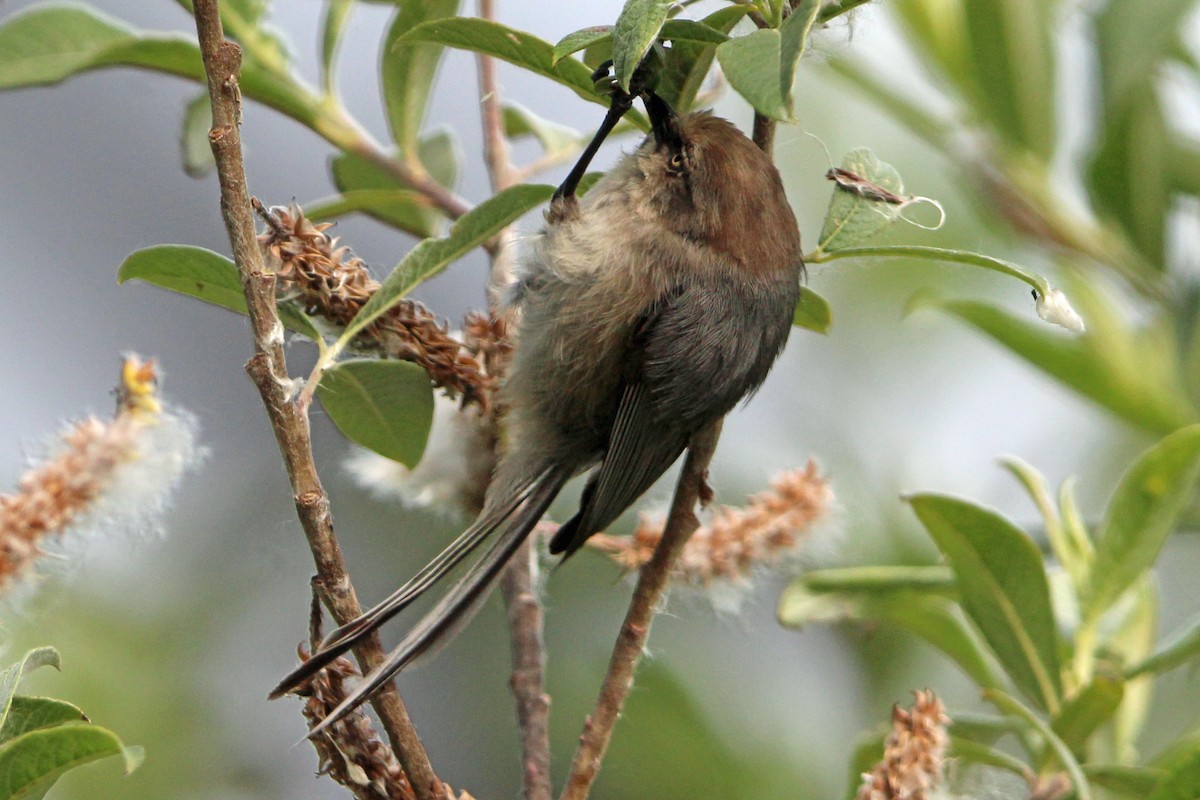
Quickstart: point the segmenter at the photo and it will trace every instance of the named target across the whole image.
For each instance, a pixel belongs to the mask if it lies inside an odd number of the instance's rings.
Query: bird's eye
[[[670,158],[669,165],[669,170],[674,173],[680,173],[684,171],[685,167],[685,156],[681,153],[676,153]]]

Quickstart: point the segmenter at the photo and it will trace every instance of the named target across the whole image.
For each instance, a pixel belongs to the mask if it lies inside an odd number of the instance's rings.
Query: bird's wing
[[[781,305],[751,289],[725,284],[715,286],[696,281],[678,285],[648,309],[630,341],[623,389],[604,458],[581,498],[580,511],[558,531],[550,544],[551,553],[572,554],[594,533],[608,526],[664,473],[684,450],[691,435],[712,420],[724,415],[760,384],[787,337],[790,319],[777,319],[770,313]]]

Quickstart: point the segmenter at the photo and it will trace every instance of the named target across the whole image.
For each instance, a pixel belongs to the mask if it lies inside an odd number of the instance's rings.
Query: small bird
[[[502,394],[506,441],[481,513],[474,523],[426,567],[379,605],[329,635],[312,657],[281,681],[270,696],[277,697],[299,684],[406,607],[488,539],[490,548],[330,715],[321,728],[349,712],[406,665],[448,641],[482,603],[499,574],[567,481],[590,469],[577,513],[551,537],[550,552],[568,557],[636,501],[684,451],[691,436],[726,413],[760,386],[788,338],[803,271],[799,232],[778,173],[768,157],[730,122],[703,111],[679,117],[654,91],[638,87],[631,94],[617,91],[605,122],[552,201],[545,226],[523,260],[509,300],[521,316],[515,351]],[[644,99],[652,130],[638,148],[625,156],[579,201],[574,189],[599,146],[636,97]]]

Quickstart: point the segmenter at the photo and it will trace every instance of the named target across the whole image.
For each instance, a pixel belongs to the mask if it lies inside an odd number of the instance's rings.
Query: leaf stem
[[[1048,295],[1052,288],[1047,279],[1008,261],[972,252],[924,246],[894,245],[850,248],[827,252],[817,250],[803,257],[806,263],[824,263],[848,258],[896,257],[966,264],[1000,272],[1023,281],[1043,295]]]

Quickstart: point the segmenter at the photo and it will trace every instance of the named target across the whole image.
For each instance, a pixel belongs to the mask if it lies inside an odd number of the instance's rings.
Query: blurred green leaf
[[[768,773],[790,772],[789,765],[782,760],[765,759],[760,763],[754,752],[722,720],[712,719],[689,686],[660,660],[649,660],[638,670],[637,689],[631,694],[621,717],[638,723],[622,727],[622,735],[614,738],[594,793],[594,797],[683,798],[736,798],[777,795],[760,795],[764,782],[774,780]],[[686,769],[663,769],[663,764],[686,765]],[[629,794],[628,787],[636,787],[635,794]]]
[[[735,37],[717,47],[716,54],[729,84],[760,113],[777,120],[794,121],[792,90],[797,64],[807,45],[807,38],[819,9],[819,3],[814,0],[804,0],[784,22],[780,29],[761,29],[744,36]]]
[[[397,41],[407,43],[430,42],[490,55],[547,78],[571,89],[585,100],[608,106],[608,99],[597,95],[591,77],[591,70],[578,61],[569,58],[553,63],[554,46],[530,34],[487,20],[476,18],[458,17],[421,23],[405,33]],[[625,117],[644,130],[649,127],[644,116],[632,109]]]
[[[118,284],[137,279],[243,314],[248,313],[236,265],[226,257],[203,248],[185,245],[158,245],[133,252],[118,269]],[[286,328],[316,341],[322,336],[309,318],[290,304],[283,303],[278,306],[279,317]]]
[[[537,184],[524,184],[508,188],[481,203],[455,222],[445,238],[422,240],[401,260],[351,322],[340,341],[348,341],[414,288],[474,248],[483,244],[505,227],[550,198],[555,187]]]
[[[0,671],[0,727],[7,725],[7,719],[18,684],[27,673],[42,666],[51,666],[57,669],[61,669],[59,655],[53,647],[39,647],[28,651],[22,658]]]
[[[1172,179],[1170,173],[1172,154],[1171,136],[1158,97],[1150,86],[1146,91],[1138,93],[1105,120],[1100,143],[1094,154],[1088,174],[1089,195],[1102,214],[1121,228],[1140,253],[1158,269],[1165,269],[1166,222],[1171,202]]]
[[[317,387],[317,395],[332,421],[346,437],[367,449],[412,468],[421,460],[432,422],[433,394],[430,379],[423,367],[412,363],[392,360],[360,359],[339,363],[325,373]]]
[[[844,795],[845,800],[854,800],[857,796],[865,774],[869,774],[874,767],[883,757],[885,747],[886,731],[875,731],[863,735],[859,738],[850,760],[847,789]]]
[[[505,135],[512,140],[518,140],[525,137],[533,137],[541,146],[545,154],[552,156],[578,151],[586,142],[587,137],[574,129],[545,120],[523,106],[510,102],[503,105],[503,122]]]
[[[326,93],[332,94],[334,90],[334,71],[336,58],[343,34],[354,7],[354,0],[327,0],[324,18],[321,29],[321,73],[322,85]]]
[[[1056,712],[1062,692],[1058,652],[1058,639],[1042,557],[1037,547],[1025,534],[995,512],[953,497],[924,494],[910,497],[908,501],[955,573],[963,608],[977,626],[1016,685],[1041,707]]]
[[[613,47],[614,75],[622,89],[628,92],[633,74],[650,48],[655,42],[672,5],[671,0],[626,0],[613,29]]]
[[[182,34],[166,34],[141,31],[83,4],[51,2],[32,6],[7,18],[0,28],[0,90],[57,83],[80,72],[111,66],[129,66],[146,68],[181,76],[203,84],[205,80],[199,50],[193,38]],[[311,127],[317,117],[309,98],[289,79],[249,59],[243,65],[239,83],[244,95],[264,103]]]
[[[1200,654],[1200,615],[1196,615],[1183,625],[1147,658],[1128,667],[1123,676],[1128,680],[1144,674],[1162,674],[1197,658]]]
[[[806,286],[802,286],[799,300],[794,312],[793,325],[820,333],[826,333],[832,325],[832,314],[828,302],[820,295]]]
[[[78,707],[66,702],[45,697],[29,697],[18,695],[11,698],[11,705],[0,729],[0,745],[29,731],[52,727],[69,722],[86,722],[87,718]]]
[[[405,34],[422,23],[455,17],[461,0],[411,0],[401,4],[394,17],[383,44],[380,74],[383,97],[393,138],[399,149],[401,157],[411,161],[417,158],[417,145],[433,82],[443,51],[442,45],[436,42],[426,43],[402,41]]]
[[[208,136],[212,123],[210,98],[206,91],[198,94],[186,105],[182,125],[180,140],[184,171],[193,178],[202,178],[213,170],[215,163]]]
[[[140,748],[125,747],[117,736],[104,728],[84,723],[72,723],[28,732],[0,746],[0,800],[21,800],[41,798],[63,773],[77,766],[114,755],[122,755],[126,774],[132,772],[141,762],[143,755]]]
[[[1146,573],[1138,580],[1111,612],[1104,617],[1098,649],[1105,657],[1119,664],[1131,664],[1146,660],[1154,650],[1158,638],[1159,618],[1159,590],[1153,573]],[[1154,682],[1149,676],[1126,681],[1123,699],[1112,720],[1106,755],[1116,761],[1134,763],[1140,760],[1143,735],[1153,698]]]
[[[956,596],[954,574],[950,569],[940,566],[905,566],[888,565],[882,566],[848,567],[811,570],[804,573],[793,585],[819,592],[889,593],[899,590],[910,590]],[[784,611],[781,603],[781,618]],[[787,589],[783,596],[787,599]]]
[[[1031,769],[1023,762],[1004,752],[977,741],[952,735],[950,744],[949,753],[950,758],[962,761],[966,763],[991,767],[1004,770],[1026,779]],[[951,731],[956,734],[957,720]]]
[[[430,203],[426,197],[415,190],[403,189],[363,189],[348,191],[323,200],[312,201],[305,206],[305,214],[312,220],[328,220],[354,213],[385,216],[395,211],[408,209],[415,205],[426,205]]]
[[[55,83],[92,67],[107,50],[115,45],[127,43],[134,35],[134,31],[119,21],[86,6],[66,3],[34,5],[8,17],[0,28],[0,88],[6,88]]]
[[[454,130],[444,126],[439,126],[422,137],[418,143],[417,154],[420,162],[436,181],[447,188],[455,188],[462,156]]]
[[[1113,347],[1111,341],[1098,336],[1096,318],[1088,313],[1089,332],[1081,336],[1066,336],[1037,321],[1019,318],[1003,310],[984,303],[927,298],[922,299],[920,305],[939,308],[966,322],[1073,389],[1134,424],[1151,431],[1162,433],[1177,429],[1195,417],[1185,397],[1153,372],[1157,369],[1169,368],[1169,364],[1153,364],[1160,356],[1154,354],[1154,341],[1131,341],[1119,349]],[[1126,353],[1141,352],[1135,362],[1119,358]]]
[[[1055,89],[1056,72],[1054,31],[1057,10],[1054,3],[1043,0],[966,0],[963,4],[965,42],[972,69],[974,91],[968,95],[976,112],[988,120],[989,124],[1014,146],[1031,152],[1048,163],[1054,154],[1056,142],[1055,123],[1057,108]]]
[[[891,224],[901,215],[898,205],[851,190],[835,184],[821,233],[818,238],[817,253],[823,253],[841,250],[860,244]],[[904,188],[900,175],[891,165],[881,161],[867,148],[858,148],[847,153],[842,160],[841,168],[897,196],[903,196]]]
[[[777,614],[782,625],[798,628],[814,623],[828,623],[845,621],[890,623],[924,639],[949,657],[980,686],[1005,686],[1006,682],[992,661],[985,644],[957,611],[954,603],[941,595],[954,590],[948,571],[937,567],[869,567],[817,570],[801,575],[787,587],[781,597]]]
[[[1107,116],[1111,116],[1137,95],[1148,90],[1153,91],[1152,86],[1160,71],[1160,63],[1173,49],[1180,36],[1183,21],[1195,8],[1195,0],[1156,0],[1150,3],[1111,2],[1103,5],[1093,16],[1101,79],[1102,100]]]
[[[1152,768],[1113,764],[1086,764],[1081,767],[1091,784],[1116,796],[1143,800],[1152,792],[1166,774],[1165,771]]]
[[[1084,599],[1085,617],[1096,618],[1154,564],[1179,515],[1193,495],[1200,472],[1200,425],[1193,425],[1169,435],[1143,453],[1122,478],[1109,504],[1098,538],[1090,592]]]
[[[362,212],[383,223],[423,238],[439,234],[446,219],[443,212],[379,165],[357,154],[344,153],[331,159],[330,168],[334,184],[345,197],[356,196],[358,208],[353,209]],[[453,142],[447,134],[439,133],[418,143],[417,158],[429,158],[431,163],[424,163],[424,167],[439,183],[448,178],[452,184],[457,168]],[[391,194],[364,195],[359,192],[383,190]],[[380,202],[367,203],[367,199],[372,197]]]
[[[1200,796],[1200,750],[1194,752],[1171,769],[1146,800],[1194,800]]]
[[[1061,709],[1051,722],[1051,728],[1073,752],[1081,757],[1088,740],[1100,726],[1110,720],[1117,710],[1124,696],[1124,683],[1122,679],[1109,676],[1097,676],[1093,681],[1064,703]]]

